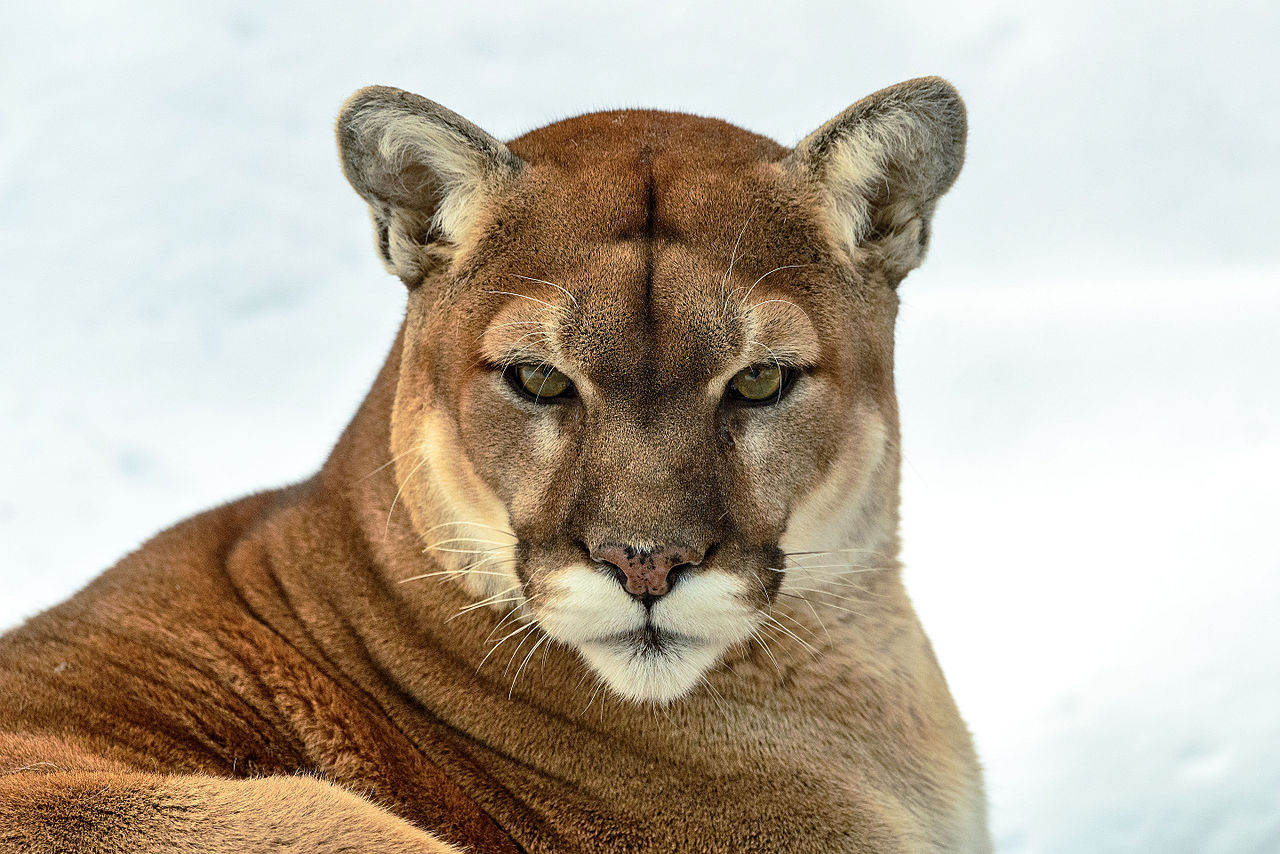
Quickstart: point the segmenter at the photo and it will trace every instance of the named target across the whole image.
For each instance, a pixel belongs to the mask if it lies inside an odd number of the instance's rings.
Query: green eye
[[[523,364],[510,367],[505,372],[510,383],[525,396],[539,402],[566,397],[573,391],[573,385],[569,378],[561,372],[546,364],[538,365]]]
[[[732,396],[749,403],[765,403],[779,401],[789,381],[789,371],[776,364],[757,364],[749,367],[735,374],[729,383],[728,390]]]

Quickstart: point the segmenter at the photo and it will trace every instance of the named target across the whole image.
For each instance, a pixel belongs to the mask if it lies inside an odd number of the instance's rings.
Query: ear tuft
[[[375,86],[359,90],[343,105],[335,128],[345,176],[359,195],[370,205],[379,252],[388,270],[400,276],[407,284],[416,285],[431,266],[427,245],[440,240],[455,245],[463,243],[486,199],[522,170],[523,163],[500,142],[459,115],[427,99],[399,89]]]
[[[964,105],[955,89],[943,79],[931,76],[900,83],[863,98],[801,141],[786,161],[786,165],[820,187],[835,239],[851,253],[859,247],[874,247],[883,266],[896,281],[922,262],[927,247],[930,221],[937,202],[955,180],[963,163],[967,125]]]

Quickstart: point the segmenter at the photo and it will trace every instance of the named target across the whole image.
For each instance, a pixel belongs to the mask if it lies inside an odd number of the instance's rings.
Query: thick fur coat
[[[892,361],[897,284],[924,256],[933,208],[961,168],[965,131],[963,105],[947,83],[927,77],[863,99],[791,149],[717,120],[650,111],[601,112],[555,123],[505,145],[437,104],[395,89],[367,88],[345,105],[337,129],[345,174],[370,207],[381,259],[411,289],[405,323],[372,390],[321,471],[308,481],[214,509],[163,532],[71,599],[0,638],[0,852],[679,851],[988,852],[980,772],[967,733],[900,582],[897,554],[899,445]]]

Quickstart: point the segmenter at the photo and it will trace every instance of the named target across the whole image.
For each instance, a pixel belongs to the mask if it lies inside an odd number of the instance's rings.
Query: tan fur
[[[947,83],[929,77],[870,95],[791,150],[717,120],[649,111],[602,112],[559,122],[504,145],[436,103],[389,88],[364,89],[345,105],[337,127],[345,174],[371,208],[382,260],[411,288],[405,324],[373,389],[321,472],[305,483],[221,507],[165,531],[72,599],[0,638],[0,851],[254,851],[655,851],[988,852],[980,772],[967,734],[900,582],[898,563],[898,423],[892,364],[897,282],[923,258],[931,213],[963,161],[964,108]],[[700,556],[661,598],[642,606],[590,555],[599,543]],[[746,407],[724,397],[727,382],[743,367],[795,364],[800,379],[772,406]],[[578,388],[568,404],[526,401],[502,378],[504,365],[549,363]]]

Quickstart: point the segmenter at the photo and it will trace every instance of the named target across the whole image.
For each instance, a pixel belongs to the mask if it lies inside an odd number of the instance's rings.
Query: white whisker
[[[747,290],[740,302],[746,303],[755,287],[762,281],[769,276],[779,271],[791,269],[796,269],[813,265],[807,264],[798,264],[794,265],[786,265],[777,267],[760,276]]]
[[[785,673],[768,645],[767,640],[761,632],[762,627],[758,627],[751,632],[749,638],[757,641],[762,649],[771,661],[781,678]]]
[[[555,283],[546,280],[519,275],[516,277],[528,281],[548,285],[557,289],[563,293],[577,306],[578,302],[577,298],[565,288]]]
[[[513,696],[515,686],[520,674],[539,647],[543,645],[546,641],[550,639],[550,635],[544,634],[534,645],[521,663],[512,679],[511,685],[509,689],[508,700]]]
[[[485,549],[466,549],[429,545],[422,549],[423,553],[436,551],[437,552],[476,555],[485,555],[511,548],[509,544],[503,544],[493,548]]]
[[[477,667],[478,674],[491,655],[508,640],[520,633],[535,627],[537,625],[535,621],[530,620],[498,641],[482,659],[480,663]]]
[[[539,594],[535,594],[534,596],[528,597],[525,601],[518,603],[500,619],[486,637],[484,641],[487,644],[497,632],[514,616],[519,616],[519,614],[532,600],[537,598]]]
[[[399,580],[397,583],[401,584],[433,577],[444,576],[460,577],[469,574],[487,575],[505,578],[511,578],[510,574],[504,573],[481,571],[468,568],[437,571],[418,575]]]
[[[418,463],[400,485],[389,508],[383,535],[384,539],[388,536],[391,519],[397,502],[400,495],[408,483],[427,461],[427,458],[424,454]]]
[[[431,543],[429,547],[441,546],[446,544],[460,542],[475,542],[498,546],[504,548],[511,547],[511,543],[478,538],[466,537],[453,537]]]
[[[773,626],[792,638],[803,646],[815,656],[819,655],[819,652],[813,647],[780,622],[770,614],[765,612],[761,612],[761,616],[765,619],[770,621]]]
[[[727,309],[728,299],[727,284],[731,276],[736,260],[738,248],[754,214],[754,211],[749,215],[738,235],[732,248],[729,265],[720,283],[720,292],[722,299],[723,307]]]
[[[473,526],[487,529],[496,532],[504,534],[516,539],[516,535],[511,531],[483,523],[471,521],[452,521],[434,525],[426,529],[424,533],[428,533],[443,527],[450,526]]]
[[[392,465],[400,459],[418,450],[418,448],[411,448],[399,454],[394,456],[390,459],[367,474],[357,479],[353,484],[358,484],[382,471],[387,467]]]
[[[793,594],[779,590],[779,595],[792,597],[801,600],[809,609],[814,617],[819,623],[829,644],[833,642],[829,630],[813,605],[807,598],[796,594]]]
[[[498,295],[507,295],[525,299],[545,306],[557,312],[564,311],[561,307],[550,303],[527,295],[514,292],[498,290],[490,290],[486,293]]]
[[[869,618],[868,614],[846,607],[828,602],[820,601],[817,605],[842,611],[864,618]],[[783,594],[788,595],[809,603],[808,598],[795,594]],[[813,590],[810,592],[819,593],[823,593],[824,591]],[[804,590],[808,590],[808,588],[798,588]]]

